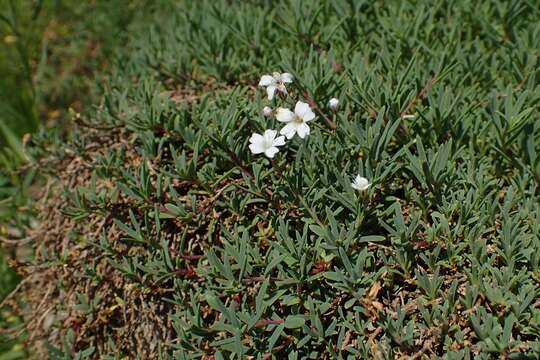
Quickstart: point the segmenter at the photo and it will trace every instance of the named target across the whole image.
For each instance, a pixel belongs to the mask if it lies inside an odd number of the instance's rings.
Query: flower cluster
[[[278,122],[285,124],[279,132],[281,136],[276,137],[278,131],[270,129],[266,130],[263,134],[254,133],[249,140],[250,144],[249,147],[253,154],[263,154],[272,159],[279,150],[277,147],[285,145],[285,137],[289,140],[293,138],[296,133],[303,140],[310,132],[308,122],[313,121],[316,116],[308,104],[301,101],[297,101],[293,111],[287,108],[279,107],[274,111],[270,106],[265,106],[262,111],[265,117],[271,117],[273,114]],[[276,92],[281,93],[285,97],[289,94],[285,85],[293,82],[293,76],[288,73],[281,73],[275,72],[271,75],[263,75],[260,80],[259,86],[266,88],[268,100],[274,100]]]
[[[301,101],[297,101],[292,112],[289,108],[279,107],[274,111],[270,106],[265,106],[262,110],[262,114],[267,118],[274,116],[278,122],[285,124],[279,132],[280,136],[277,136],[278,132],[272,129],[265,130],[263,134],[253,133],[249,140],[250,143],[249,148],[253,154],[263,154],[269,158],[273,158],[279,151],[278,147],[286,145],[285,137],[288,141],[297,134],[299,138],[303,139],[310,134],[310,128],[308,123],[315,120],[316,116],[309,104]],[[275,72],[270,75],[263,75],[259,82],[259,86],[266,88],[267,97],[271,102],[275,97],[277,91],[285,100],[289,94],[285,85],[293,83],[293,76],[288,73],[283,73]],[[366,191],[371,185],[368,179],[358,175],[351,184],[352,188],[359,191]],[[338,98],[331,98],[328,103],[329,108],[334,112],[338,110],[339,102]]]

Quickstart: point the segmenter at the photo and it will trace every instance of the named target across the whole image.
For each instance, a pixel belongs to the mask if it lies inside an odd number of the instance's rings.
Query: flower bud
[[[329,100],[329,106],[333,111],[337,110],[339,104],[339,100],[337,98],[333,98]]]
[[[263,109],[263,114],[265,117],[269,117],[271,116],[273,111],[269,106],[265,106]]]

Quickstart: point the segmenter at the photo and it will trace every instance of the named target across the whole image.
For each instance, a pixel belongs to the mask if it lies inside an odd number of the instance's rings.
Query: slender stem
[[[303,94],[304,97],[310,106],[311,107],[324,119],[326,123],[332,130],[336,130],[337,126],[336,123],[331,120],[321,109],[317,104],[313,98],[311,97],[307,91],[306,90]]]
[[[326,228],[326,225],[323,223],[322,222],[314,211],[308,205],[305,201],[305,200],[302,195],[297,195],[297,197],[300,202],[308,212],[312,218],[316,221],[319,226],[323,228]]]
[[[417,96],[410,101],[402,112],[401,111],[400,117],[403,118],[404,116],[409,114],[416,106],[418,102],[426,98],[429,92],[437,80],[438,74],[436,74],[432,77],[428,81],[422,89],[417,95]]]

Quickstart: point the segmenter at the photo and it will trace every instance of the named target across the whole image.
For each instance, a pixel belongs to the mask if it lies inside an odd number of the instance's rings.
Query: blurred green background
[[[139,15],[143,15],[153,2],[142,0],[135,1],[107,0],[76,1],[72,0],[0,0],[0,262],[0,302],[15,288],[20,280],[8,263],[18,255],[19,262],[32,255],[30,251],[16,241],[26,237],[22,229],[34,220],[31,203],[34,184],[38,181],[38,174],[25,170],[25,166],[32,158],[25,147],[32,135],[44,129],[56,128],[60,135],[69,128],[69,109],[80,112],[97,101],[99,77],[106,72],[118,45],[128,39],[128,25]],[[23,336],[16,337],[22,325],[8,305],[0,309],[0,360],[25,358]]]

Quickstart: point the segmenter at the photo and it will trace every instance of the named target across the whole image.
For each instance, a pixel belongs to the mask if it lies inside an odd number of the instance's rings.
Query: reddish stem
[[[311,107],[324,119],[327,124],[332,130],[336,130],[337,126],[320,108],[317,104],[314,99],[310,97],[310,96],[307,92],[303,92],[304,97],[310,106]]]
[[[280,320],[263,319],[261,320],[259,320],[254,326],[254,327],[259,328],[266,327],[264,326],[271,325],[278,325],[284,323],[284,320],[278,319]]]

